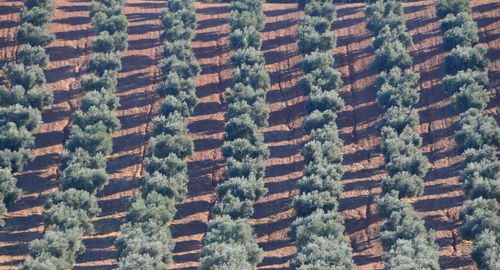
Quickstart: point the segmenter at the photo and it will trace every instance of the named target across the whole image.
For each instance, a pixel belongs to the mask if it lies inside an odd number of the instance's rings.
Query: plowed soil
[[[341,198],[341,207],[358,269],[382,269],[382,250],[378,237],[378,228],[382,221],[377,216],[374,200],[380,191],[380,179],[384,176],[383,159],[379,147],[380,141],[376,129],[377,118],[382,112],[375,102],[376,90],[373,86],[376,76],[368,66],[374,60],[371,33],[365,29],[364,3],[339,3],[337,7],[338,15],[332,30],[338,37],[335,68],[341,72],[345,83],[340,92],[347,105],[340,114],[338,122],[344,144],[344,191]],[[129,20],[129,50],[122,55],[123,69],[120,74],[117,94],[122,102],[117,112],[123,128],[113,134],[114,150],[108,161],[109,184],[98,195],[102,213],[95,221],[96,233],[85,237],[86,252],[78,257],[75,269],[112,269],[118,263],[114,243],[127,208],[128,199],[140,187],[141,164],[151,129],[151,120],[157,113],[160,100],[154,91],[160,81],[159,64],[161,53],[159,11],[165,7],[164,1],[146,0],[128,0],[124,11]],[[266,252],[259,269],[288,269],[288,261],[295,251],[294,243],[287,233],[295,217],[290,205],[304,166],[300,152],[307,138],[300,125],[304,117],[304,94],[296,85],[302,74],[300,66],[303,57],[297,51],[295,30],[302,14],[293,1],[273,1],[264,5],[267,21],[263,36],[263,52],[273,84],[266,98],[270,112],[269,127],[262,130],[272,156],[267,162],[265,183],[270,192],[255,205],[255,213],[251,220],[261,246]],[[46,72],[48,89],[54,92],[55,103],[43,111],[44,124],[36,133],[35,161],[17,175],[19,187],[23,188],[23,197],[4,218],[6,225],[0,232],[0,269],[15,269],[27,255],[29,242],[41,237],[44,231],[43,206],[47,196],[59,185],[58,165],[72,114],[76,109],[83,94],[78,82],[85,73],[86,63],[91,54],[92,31],[88,13],[90,0],[57,0],[50,29],[58,38],[48,48],[51,60]],[[420,100],[416,107],[420,115],[421,124],[418,129],[424,141],[422,150],[430,160],[424,195],[412,201],[416,210],[425,218],[427,228],[434,230],[440,249],[440,262],[443,269],[474,269],[470,254],[470,243],[460,237],[459,209],[465,200],[457,177],[461,167],[453,136],[460,111],[451,106],[449,98],[440,88],[444,52],[441,47],[442,37],[433,1],[415,1],[404,4],[408,27],[415,44],[410,50],[414,60],[414,70],[420,73]],[[222,93],[232,85],[231,51],[228,42],[229,26],[227,22],[228,4],[197,1],[196,5],[198,18],[197,35],[192,44],[202,70],[197,82],[199,103],[188,122],[191,137],[195,143],[195,154],[188,160],[190,180],[188,198],[177,206],[178,212],[171,226],[176,245],[173,264],[168,269],[197,269],[201,242],[215,197],[214,187],[224,178],[224,162],[220,150],[224,136],[224,114],[227,108]],[[480,29],[480,42],[489,48],[491,103],[486,112],[500,116],[500,3],[486,0],[472,1],[474,18]],[[14,60],[19,47],[14,39],[22,1],[0,1],[0,65]]]

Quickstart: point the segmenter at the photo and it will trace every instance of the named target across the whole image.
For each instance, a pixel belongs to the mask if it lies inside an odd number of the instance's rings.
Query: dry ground
[[[337,5],[338,13],[333,30],[337,34],[336,67],[342,74],[345,82],[340,92],[347,105],[340,114],[338,122],[344,144],[344,192],[341,199],[341,208],[352,245],[358,269],[382,269],[381,250],[377,229],[381,222],[377,217],[374,200],[379,191],[380,180],[384,175],[382,155],[378,146],[380,142],[375,127],[380,110],[375,103],[376,91],[373,86],[376,76],[369,68],[373,55],[370,32],[365,29],[364,3],[342,3]],[[287,236],[288,228],[295,218],[290,206],[292,198],[297,192],[295,186],[302,173],[303,165],[300,150],[307,139],[301,126],[305,96],[295,83],[302,76],[300,65],[302,57],[297,51],[295,30],[302,14],[291,0],[265,4],[267,19],[262,50],[266,60],[266,68],[272,77],[272,86],[267,97],[268,107],[271,112],[268,128],[262,129],[272,156],[267,162],[265,182],[270,193],[255,205],[255,213],[251,221],[257,234],[259,244],[265,251],[265,257],[258,269],[287,269],[289,260],[295,251],[294,242]],[[161,50],[158,39],[161,26],[157,17],[165,2],[152,0],[129,0],[124,10],[129,20],[129,49],[122,57],[123,69],[120,75],[118,93],[122,103],[117,112],[123,128],[113,134],[115,148],[108,162],[108,171],[111,177],[110,184],[97,195],[103,212],[95,221],[97,233],[84,238],[88,250],[78,257],[76,269],[110,269],[116,265],[116,250],[113,244],[127,208],[127,199],[140,187],[141,163],[150,131],[151,120],[157,113],[159,97],[153,92],[160,79],[158,66]],[[57,168],[71,114],[78,106],[78,101],[83,94],[78,82],[85,71],[85,64],[91,54],[90,43],[93,36],[88,15],[89,0],[57,0],[51,30],[58,38],[48,49],[51,59],[47,72],[47,88],[55,93],[55,104],[43,111],[44,124],[36,133],[35,161],[23,172],[18,174],[18,184],[23,190],[23,197],[3,219],[8,223],[0,232],[0,269],[15,269],[27,254],[29,242],[42,236],[45,198],[59,185]],[[424,141],[423,151],[431,161],[426,180],[425,194],[414,201],[415,209],[425,218],[427,228],[435,230],[442,269],[473,269],[468,243],[462,240],[458,232],[460,225],[458,211],[464,200],[457,177],[460,158],[454,149],[453,135],[460,112],[452,107],[448,96],[440,90],[444,52],[440,46],[442,39],[433,1],[415,1],[404,4],[408,27],[416,44],[410,49],[415,62],[414,69],[420,73],[420,101],[417,105],[421,120],[419,131]],[[189,192],[187,200],[178,206],[178,213],[171,227],[177,244],[171,269],[195,269],[210,209],[215,199],[214,187],[223,177],[224,164],[220,151],[224,135],[224,106],[223,91],[232,85],[230,57],[232,53],[228,45],[229,27],[227,23],[228,7],[226,3],[209,3],[200,1],[196,3],[198,18],[197,35],[192,45],[202,69],[197,91],[200,103],[188,120],[190,135],[194,139],[196,152],[189,160]],[[488,109],[491,114],[500,115],[500,3],[486,0],[473,0],[473,15],[479,26],[481,43],[489,47],[491,91],[492,101]],[[12,61],[18,48],[14,38],[22,1],[0,1],[0,65]]]

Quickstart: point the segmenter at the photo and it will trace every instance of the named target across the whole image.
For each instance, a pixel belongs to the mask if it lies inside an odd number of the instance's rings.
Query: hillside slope
[[[375,127],[380,110],[375,102],[376,90],[373,86],[376,76],[368,66],[374,59],[370,33],[365,28],[364,3],[342,3],[337,5],[338,15],[332,30],[338,35],[338,45],[335,51],[336,67],[342,74],[345,83],[340,92],[347,105],[339,116],[339,127],[344,144],[344,192],[341,198],[341,208],[359,269],[382,269],[381,246],[378,240],[378,227],[381,222],[377,216],[374,199],[380,191],[380,180],[384,175],[383,160]],[[296,247],[286,233],[295,217],[290,205],[293,196],[297,193],[295,186],[302,173],[303,165],[300,150],[307,139],[301,127],[305,95],[296,85],[302,74],[300,67],[302,58],[297,51],[295,30],[302,13],[293,3],[265,3],[267,19],[262,48],[272,83],[267,99],[270,112],[269,127],[264,130],[266,143],[272,153],[267,165],[265,180],[269,193],[256,204],[252,223],[266,256],[258,269],[286,269]],[[153,92],[159,81],[158,70],[161,48],[158,40],[160,28],[158,14],[165,4],[161,1],[147,0],[128,0],[125,9],[129,22],[129,50],[122,56],[123,68],[120,74],[118,94],[122,102],[117,112],[123,128],[113,134],[115,148],[107,163],[111,183],[97,195],[103,214],[95,220],[96,234],[84,238],[88,250],[79,257],[75,269],[111,269],[117,263],[114,241],[126,211],[128,198],[137,190],[142,169],[141,164],[150,130],[151,119],[157,114],[158,96]],[[23,190],[23,197],[4,218],[7,224],[0,232],[0,269],[15,269],[27,254],[29,242],[40,237],[44,231],[43,219],[45,198],[58,184],[58,162],[67,134],[67,126],[82,94],[78,81],[85,72],[86,62],[90,55],[90,41],[93,35],[88,14],[89,0],[57,0],[50,30],[56,34],[57,40],[47,48],[52,60],[47,70],[48,89],[54,92],[56,102],[43,112],[44,125],[36,132],[35,161],[18,176],[18,184]],[[443,269],[471,269],[470,246],[459,235],[459,211],[464,199],[457,176],[460,168],[460,157],[454,149],[455,145],[453,136],[459,111],[452,107],[448,96],[440,90],[444,52],[441,48],[442,38],[434,6],[435,1],[415,1],[404,4],[409,29],[415,44],[410,50],[415,61],[414,69],[421,74],[419,111],[421,124],[418,129],[424,140],[423,151],[430,160],[430,170],[426,177],[425,194],[413,201],[415,209],[425,218],[427,227],[436,231],[436,238],[440,248],[440,262]],[[172,226],[173,236],[177,244],[171,269],[195,269],[211,207],[215,199],[214,186],[223,179],[224,163],[220,150],[224,135],[224,113],[226,109],[222,91],[232,86],[229,42],[228,7],[227,3],[211,3],[198,1],[196,5],[198,17],[197,35],[192,45],[202,70],[197,83],[198,106],[188,121],[190,134],[195,144],[195,153],[189,160],[189,192],[187,200],[178,206],[178,212]],[[479,27],[480,42],[489,47],[491,102],[487,112],[500,116],[500,3],[484,0],[473,0],[473,15]],[[1,1],[0,6],[0,65],[12,61],[18,48],[14,37],[22,1]]]

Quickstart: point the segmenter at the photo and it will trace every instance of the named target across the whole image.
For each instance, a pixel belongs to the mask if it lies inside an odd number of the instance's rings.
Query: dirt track
[[[337,5],[338,15],[333,31],[338,35],[335,67],[342,73],[345,84],[340,91],[347,105],[338,118],[344,144],[344,192],[341,199],[341,206],[359,269],[382,269],[377,229],[381,221],[377,218],[374,201],[384,172],[375,123],[381,111],[375,103],[376,91],[372,86],[376,76],[370,71],[369,64],[373,59],[370,33],[365,28],[364,3]],[[300,151],[307,138],[301,128],[305,96],[295,84],[301,75],[300,67],[301,57],[297,51],[295,30],[301,15],[295,4],[265,4],[267,22],[263,36],[266,67],[272,78],[272,86],[266,100],[270,111],[269,127],[263,130],[271,155],[267,165],[265,182],[270,193],[255,205],[255,213],[252,220],[260,245],[265,251],[265,259],[258,269],[285,269],[296,247],[287,235],[288,227],[295,218],[290,206],[291,198],[297,193],[294,188],[303,168]],[[113,134],[115,149],[108,162],[111,183],[98,195],[103,214],[95,220],[97,234],[86,237],[87,252],[78,257],[77,269],[111,269],[116,263],[116,253],[113,244],[127,208],[127,200],[139,185],[142,158],[150,129],[151,119],[155,116],[159,100],[154,90],[159,81],[158,63],[161,49],[158,39],[161,24],[157,18],[164,5],[163,1],[143,0],[129,0],[124,11],[129,20],[129,51],[122,56],[123,69],[120,75],[118,94],[122,100],[118,113],[123,128]],[[57,40],[47,49],[52,59],[47,71],[48,89],[55,92],[55,104],[43,112],[44,125],[36,132],[35,161],[18,178],[18,184],[24,191],[23,197],[5,218],[7,225],[0,233],[0,269],[15,269],[27,253],[29,242],[40,237],[43,230],[43,204],[47,196],[57,185],[57,165],[65,138],[64,129],[82,94],[78,81],[85,71],[85,65],[90,53],[91,30],[88,17],[89,0],[58,0],[50,30],[56,33]],[[440,47],[442,37],[432,1],[418,1],[405,4],[409,30],[416,44],[411,49],[415,62],[414,69],[421,74],[419,111],[421,122],[419,130],[424,140],[423,150],[430,160],[430,169],[426,179],[425,194],[414,201],[415,209],[425,218],[427,227],[435,230],[441,254],[440,262],[443,269],[469,269],[473,268],[469,253],[469,245],[460,238],[458,211],[464,200],[457,177],[460,158],[454,150],[453,135],[459,112],[450,105],[449,98],[440,89],[444,51]],[[202,69],[197,91],[200,103],[188,121],[196,152],[189,162],[190,181],[188,199],[178,206],[178,213],[171,227],[176,242],[173,269],[195,269],[209,211],[214,201],[214,185],[223,178],[223,160],[219,149],[223,141],[225,104],[222,94],[224,89],[232,85],[230,55],[228,44],[227,4],[197,2],[198,28],[193,47]],[[489,47],[492,102],[487,111],[500,116],[500,4],[482,0],[473,2],[475,18],[480,28],[481,43]],[[1,64],[13,60],[17,47],[14,38],[21,1],[1,1],[0,6],[0,46]]]

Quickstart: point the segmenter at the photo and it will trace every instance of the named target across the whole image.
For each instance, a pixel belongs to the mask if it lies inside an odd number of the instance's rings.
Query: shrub
[[[195,93],[196,85],[192,78],[185,78],[181,77],[178,73],[174,72],[169,72],[166,76],[165,81],[160,85],[156,91],[158,95],[162,97],[166,97],[168,95],[174,96],[178,96],[180,92],[189,93]]]
[[[249,48],[260,49],[262,45],[261,33],[254,28],[255,27],[250,26],[243,29],[237,29],[231,32],[229,36],[230,45],[233,50],[245,49]]]
[[[31,9],[35,7],[39,7],[44,8],[49,10],[53,10],[54,8],[54,1],[52,0],[24,0],[24,5],[29,9]]]
[[[489,62],[486,56],[487,49],[484,47],[479,45],[474,47],[466,47],[458,46],[451,51],[444,59],[444,66],[446,72],[452,74],[456,74],[460,71],[469,69],[474,70],[479,70],[483,71],[487,69]]]
[[[24,66],[26,66],[37,65],[41,67],[45,67],[47,66],[49,61],[49,57],[46,53],[44,48],[39,46],[32,46],[28,44],[22,48],[22,49],[17,52],[17,58],[23,62]]]
[[[315,163],[325,161],[328,163],[340,163],[342,160],[341,147],[342,149],[342,141],[340,140],[336,126],[331,126],[320,129],[314,130],[310,133],[311,140],[303,147],[302,154],[306,163],[310,162]]]
[[[468,198],[473,199],[481,197],[487,199],[495,199],[500,202],[500,184],[498,180],[500,177],[500,161],[496,160],[490,160],[486,159],[479,162],[471,162],[466,164],[466,168],[462,171],[460,179],[463,184],[462,188]]]
[[[500,223],[497,218],[497,214],[499,210],[498,204],[498,200],[489,199],[485,199],[480,197],[470,201],[466,201],[463,207],[460,212],[461,218],[465,222],[461,228],[461,232],[464,238],[468,240],[473,240],[477,238],[480,234],[488,230],[491,231],[496,232],[500,231]]]
[[[26,95],[21,103],[25,106],[30,106],[37,109],[41,111],[44,107],[52,104],[53,102],[53,93],[44,89],[37,87],[35,87],[27,91]]]
[[[304,4],[299,3],[299,6],[304,9],[304,14],[314,17],[322,17],[329,21],[333,21],[336,17],[336,11],[335,6],[333,2],[327,1],[321,1],[313,0],[315,1],[311,1],[305,6],[302,5]],[[300,2],[302,1],[297,1]]]
[[[164,116],[159,116],[153,119],[154,132],[153,130],[154,136],[162,134],[173,135],[180,135],[187,136],[188,131],[186,126],[184,117],[177,113],[175,113],[166,117]]]
[[[62,170],[66,169],[68,166],[73,165],[80,166],[93,169],[105,168],[106,164],[106,160],[104,155],[100,153],[91,156],[87,151],[81,148],[77,148],[76,150],[71,152],[66,149],[64,149],[61,155],[61,160],[59,169]]]
[[[138,254],[134,253],[124,257],[120,257],[120,258],[117,270],[134,270],[138,269],[147,270],[161,270],[165,268],[165,264],[163,262],[153,259],[149,255],[145,254]]]
[[[43,71],[40,67],[35,65],[26,67],[22,64],[8,64],[4,67],[4,71],[6,76],[10,82],[12,86],[17,85],[21,85],[24,89],[29,90],[35,87],[35,86],[44,84],[46,82],[45,77]]]
[[[334,125],[336,120],[337,116],[333,111],[329,110],[321,112],[317,110],[316,110],[312,112],[304,119],[303,123],[303,127],[307,133],[309,133],[313,130],[318,129],[320,129],[328,125]]]
[[[46,270],[43,265],[54,267],[49,269],[55,269],[59,270],[66,269],[74,264],[77,255],[82,253],[85,251],[85,247],[81,241],[82,234],[80,230],[75,229],[64,231],[60,231],[48,230],[42,239],[35,239],[30,245],[30,253],[31,257],[26,260],[21,269],[41,269]],[[38,265],[41,260],[42,265]]]
[[[63,186],[62,184],[63,189],[67,189],[74,188],[80,190],[84,190],[88,192],[93,194],[104,187],[108,182],[108,176],[104,168],[95,169],[91,168],[87,168],[78,164],[72,164],[65,169],[63,173]]]
[[[254,158],[262,157],[266,159],[269,155],[269,151],[265,145],[261,142],[256,144],[252,144],[248,139],[242,138],[237,138],[230,141],[225,141],[222,147],[222,152],[224,157],[231,157],[237,160],[242,160],[247,157]]]
[[[416,128],[419,123],[419,117],[418,113],[414,110],[409,110],[408,108],[396,106],[388,108],[386,112],[379,118],[378,128],[381,129],[384,127],[389,127],[393,129],[398,133],[400,133],[407,127],[412,129]]]
[[[351,249],[348,244],[346,244],[344,240],[330,236],[328,237],[318,237],[306,245],[301,247],[296,256],[290,263],[291,267],[294,269],[348,269],[355,270],[355,265],[351,258],[352,258]]]
[[[196,27],[196,20],[192,21],[182,21],[182,15],[191,13],[185,9],[182,13],[180,12],[172,12],[168,10],[163,10],[160,16],[160,19],[163,25],[164,30],[160,36],[161,41],[165,41],[166,40],[172,42],[180,40],[192,40],[195,34],[194,30]]]
[[[262,198],[268,191],[264,186],[262,179],[258,179],[253,176],[247,179],[241,177],[231,178],[223,183],[219,184],[216,189],[217,193],[220,198],[224,198],[228,196],[231,196],[238,199],[242,201],[247,200],[250,202],[250,208],[252,208],[252,201],[256,201]],[[238,217],[243,217],[242,215]]]
[[[109,123],[113,123],[114,128],[112,130],[120,126],[120,122],[116,117],[114,112],[117,108],[119,104],[119,98],[111,93],[107,91],[99,92],[95,91],[91,91],[86,94],[81,100],[80,111],[75,112],[80,116],[86,118],[81,120],[88,123],[90,119],[87,119],[92,116],[87,116],[81,113],[83,112],[90,112],[91,115],[98,112],[90,109],[93,107],[99,110],[103,109],[102,110],[102,114],[97,118],[110,119]],[[88,124],[76,124],[82,127]],[[103,121],[103,123],[108,123],[108,121]],[[108,128],[112,126],[108,126]]]
[[[333,49],[336,45],[336,36],[329,32],[321,33],[317,32],[315,28],[311,25],[306,25],[304,26],[300,26],[297,32],[298,40],[299,52],[303,54],[308,54],[315,51],[329,51]]]
[[[100,53],[95,53],[89,61],[88,66],[88,72],[95,72],[99,76],[104,76],[106,71],[119,71],[122,67],[119,55],[112,53],[108,54]],[[99,89],[93,89],[96,90],[101,90]]]
[[[462,70],[458,71],[456,75],[448,75],[443,78],[442,83],[443,88],[447,93],[452,94],[459,92],[460,88],[464,86],[472,85],[472,84],[476,83],[486,88],[489,82],[487,72],[485,72],[474,70],[468,69],[466,70]]]
[[[78,229],[85,233],[94,233],[94,228],[92,222],[91,222],[87,212],[81,209],[76,209],[64,203],[60,203],[53,206],[45,217],[45,222],[55,227],[59,230],[65,231],[73,229]]]
[[[144,194],[148,194],[154,191],[165,197],[172,198],[178,201],[182,201],[187,193],[187,186],[188,178],[186,174],[180,173],[176,175],[172,176],[166,176],[156,171],[152,174],[146,174],[144,177],[144,188],[143,190]]]
[[[26,22],[22,24],[17,28],[16,36],[19,43],[26,43],[35,46],[47,47],[55,38],[55,35],[49,32],[44,28],[40,26],[36,26],[30,23]]]
[[[22,171],[25,165],[33,160],[31,153],[31,149],[27,148],[21,148],[17,150],[4,149],[0,151],[0,167],[8,169],[14,172],[18,172]],[[26,137],[23,139],[30,141],[34,141],[34,137],[27,133],[25,134],[31,137]],[[0,138],[4,137],[0,134]]]
[[[500,261],[500,248],[500,237],[498,232],[493,232],[489,230],[485,230],[484,232],[479,235],[473,245],[471,255],[478,265],[479,269],[492,270],[497,268]]]
[[[89,126],[94,126],[98,124],[102,124],[105,128],[105,132],[110,133],[114,131],[119,129],[121,125],[119,120],[116,115],[114,110],[111,110],[104,104],[100,106],[92,106],[85,112],[79,110],[74,113],[73,126],[77,126],[82,129],[84,129]]]
[[[169,154],[173,153],[177,156],[182,159],[192,154],[194,150],[194,146],[192,141],[189,137],[181,135],[176,135],[160,134],[150,139],[148,145],[148,153],[153,156],[161,158],[166,158]]]
[[[111,137],[107,132],[107,127],[101,123],[95,125],[87,126],[83,129],[78,126],[73,126],[72,129],[71,135],[65,146],[68,151],[74,152],[78,147],[85,149],[89,154],[94,155],[100,153],[105,155],[109,155],[112,151],[112,141]]]
[[[176,210],[175,206],[175,202],[172,198],[166,197],[161,195],[155,191],[147,194],[141,198],[141,194],[135,195],[132,199],[130,207],[127,214],[127,220],[134,224],[147,222],[149,221],[161,226],[166,224],[172,221],[174,217]]]
[[[7,208],[10,208],[13,204],[15,202],[20,198],[21,194],[21,190],[16,187],[16,179],[9,170],[4,168],[0,168],[0,214],[3,215],[7,212]],[[0,226],[4,226],[4,222],[0,218]]]
[[[252,216],[254,212],[253,205],[253,201],[245,199],[240,199],[230,194],[226,194],[226,195],[219,197],[212,209],[213,212],[218,215],[229,215],[232,219],[244,218],[248,218]]]
[[[112,35],[105,31],[101,31],[95,40],[92,41],[92,50],[97,53],[110,53],[119,51],[123,51],[127,50],[128,45],[127,40],[128,36],[127,33],[121,32],[117,32]]]
[[[470,109],[461,114],[461,118],[459,123],[459,127],[455,138],[459,152],[463,152],[470,148],[478,149],[486,145],[498,147],[500,146],[500,130],[494,118],[484,115],[477,109]]]
[[[25,90],[22,86],[18,85],[16,85],[9,89],[4,86],[0,86],[0,106],[8,106],[16,104],[21,102],[25,95]]]
[[[386,176],[382,181],[382,193],[388,193],[393,190],[397,190],[400,198],[409,198],[419,196],[423,194],[424,185],[424,181],[419,176],[411,174],[406,171],[402,171],[395,174],[391,176]]]
[[[41,117],[41,113],[36,109],[30,107],[26,107],[16,104],[17,105],[6,107],[0,107],[0,125],[4,125],[10,122],[15,123],[17,127],[24,127],[31,132],[38,128],[42,122]]]
[[[106,91],[113,92],[116,90],[117,80],[117,70],[104,70],[103,75],[97,76],[92,74],[86,75],[81,79],[80,83],[83,89],[87,91],[99,91],[97,92]]]
[[[167,9],[164,11],[175,15],[182,21],[186,28],[196,29],[196,15],[195,8],[194,4],[192,0],[182,1],[184,0],[174,0],[167,3]]]
[[[465,24],[470,23],[474,23],[474,22],[468,13],[462,12],[455,15],[456,14],[451,14],[445,15],[447,16],[440,20],[440,27],[442,32],[445,32],[455,27],[460,27]]]
[[[406,48],[413,46],[413,42],[410,34],[408,33],[405,25],[400,25],[395,28],[391,28],[389,25],[385,25],[380,31],[376,38],[373,41],[372,45],[375,50],[379,49],[387,44],[395,42],[400,42]]]
[[[160,106],[160,113],[165,116],[167,116],[171,114],[178,113],[184,117],[188,117],[192,112],[197,103],[197,98],[195,93],[191,92],[187,93],[185,92],[181,92],[176,96],[167,96],[163,103]]]
[[[441,0],[437,3],[436,10],[437,10],[437,14],[440,18],[444,18],[447,14],[452,14],[456,15],[462,12],[469,13],[471,12],[470,4],[469,0]]]
[[[374,62],[373,62],[372,66],[377,72],[386,71],[386,72],[396,67],[404,70],[412,66],[412,59],[405,47],[400,41],[396,41],[391,43],[387,43],[375,51],[376,57]]]
[[[382,256],[385,263],[385,269],[408,269],[437,270],[441,269],[439,263],[438,246],[434,243],[434,239],[431,237],[419,236],[413,239],[398,239],[396,242],[387,253]]]
[[[241,160],[237,160],[231,157],[226,158],[226,162],[227,160],[226,173],[228,178],[237,177],[243,177],[248,178],[252,175],[256,177],[256,178],[260,178],[264,177],[264,172],[265,168],[264,161],[264,157],[260,157],[254,158],[246,157]]]
[[[128,22],[126,16],[122,14],[118,15],[107,16],[104,12],[97,12],[92,18],[92,24],[98,33],[105,31],[112,35],[118,32],[124,32],[127,30]]]
[[[231,62],[232,62],[234,66],[240,66],[244,64],[249,66],[253,66],[255,65],[259,66],[263,66],[265,65],[265,61],[263,55],[253,47],[249,47],[251,48],[246,48],[238,49],[232,57],[231,55]]]
[[[26,127],[20,126],[18,127],[15,123],[11,122],[7,122],[4,124],[0,125],[0,149],[8,149],[12,151],[17,151],[23,148],[31,149],[34,145],[34,138],[31,133],[31,132],[26,129]]]
[[[93,17],[99,12],[103,13],[109,17],[115,15],[120,15],[122,12],[124,1],[122,0],[105,0],[107,1],[103,1],[97,2],[93,1],[90,7],[90,16]]]
[[[145,158],[143,165],[145,169],[149,174],[153,174],[156,172],[166,176],[171,177],[181,174],[185,174],[187,170],[186,164],[183,160],[179,158],[173,153],[171,153],[165,158],[158,158],[153,156]]]
[[[458,46],[463,46],[461,47],[469,46],[473,46],[479,42],[478,30],[477,25],[472,19],[467,21],[459,27],[454,27],[448,30],[444,33],[443,40],[443,45],[445,49],[449,50]]]
[[[42,7],[34,7],[28,10],[24,7],[21,11],[21,22],[24,23],[29,23],[36,26],[45,26],[51,22],[51,16],[52,10]]]
[[[477,83],[466,85],[460,87],[459,92],[454,94],[452,97],[453,102],[460,108],[464,110],[465,109],[474,108],[482,110],[486,107],[490,99],[489,94],[485,88]]]
[[[152,259],[153,258],[159,262],[163,263],[162,267],[166,264],[172,263],[171,252],[174,246],[174,242],[168,228],[164,226],[161,226],[153,222],[145,222],[143,223],[135,224],[127,223],[121,226],[120,230],[124,233],[117,237],[116,244],[120,253],[120,257],[128,257],[135,254],[148,256]],[[142,266],[136,269],[144,269]]]
[[[232,89],[227,89],[224,94],[226,101],[231,105],[240,102],[244,102],[248,104],[252,107],[256,107],[255,103],[259,100],[265,99],[266,90],[262,89],[255,89],[250,86],[245,85],[241,83],[236,83]]]
[[[343,174],[342,167],[340,163],[334,164],[326,164],[326,162],[322,162],[320,163],[311,163],[307,164],[304,172],[304,176],[299,180],[298,184],[298,188],[302,193],[306,193],[311,192],[315,190],[322,191],[328,191],[332,197],[339,198],[342,191],[343,187],[340,181]]]
[[[293,201],[293,206],[296,212],[298,217],[304,217],[312,214],[315,210],[321,209],[326,212],[331,211],[336,211],[339,204],[336,198],[331,195],[330,192],[324,191],[318,191],[317,190],[310,192],[301,194],[295,197]]]
[[[373,32],[377,35],[384,26],[387,25],[392,29],[396,28],[401,25],[405,25],[404,13],[402,4],[397,1],[390,1],[378,0],[373,2],[367,6],[365,11],[367,15],[370,19],[367,24],[367,28]]]
[[[230,141],[239,138],[243,138],[248,140],[252,143],[256,143],[258,141],[262,142],[263,140],[262,134],[258,132],[258,128],[255,124],[251,119],[249,115],[245,114],[240,116],[236,118],[229,119],[226,124],[225,128],[226,134],[226,141]]]
[[[306,96],[310,93],[315,90],[330,91],[339,89],[343,83],[340,72],[331,67],[324,67],[326,68],[317,69],[307,74],[301,78],[298,84],[300,87],[304,89]]]
[[[244,269],[253,269],[262,259],[262,255],[263,251],[259,248],[255,240],[252,229],[245,219],[232,220],[229,216],[224,215],[215,218],[208,222],[207,233],[202,240],[203,248],[201,252],[201,256],[199,269],[214,269],[214,267],[221,267],[227,269],[235,269],[233,267]]]
[[[252,87],[256,91],[260,91],[257,89],[269,89],[271,83],[269,75],[265,69],[261,66],[257,65],[250,66],[244,65],[239,66],[233,69],[233,80],[235,83],[241,83],[247,86]]]
[[[232,31],[239,29],[243,31],[247,27],[253,27],[259,32],[263,30],[265,25],[265,15],[261,12],[245,11],[247,10],[241,11],[237,11],[239,10],[232,9],[230,13],[228,18]]]
[[[182,78],[190,78],[195,77],[199,74],[200,70],[200,66],[198,64],[195,59],[190,59],[193,61],[189,61],[178,59],[175,55],[162,59],[160,65],[160,69],[162,70],[163,74],[176,73]]]
[[[226,116],[226,118],[230,119],[239,117],[242,115],[246,114],[250,115],[250,117],[255,123],[259,128],[267,126],[269,116],[269,112],[266,106],[265,98],[257,98],[253,104],[250,104],[246,101],[236,101],[229,103],[228,110]]]
[[[377,94],[377,101],[380,107],[387,108],[394,106],[400,106],[409,107],[417,103],[419,99],[419,94],[416,89],[418,85],[419,75],[411,70],[402,71],[399,67],[394,67],[389,70],[389,72],[382,72],[378,79],[379,90]]]

